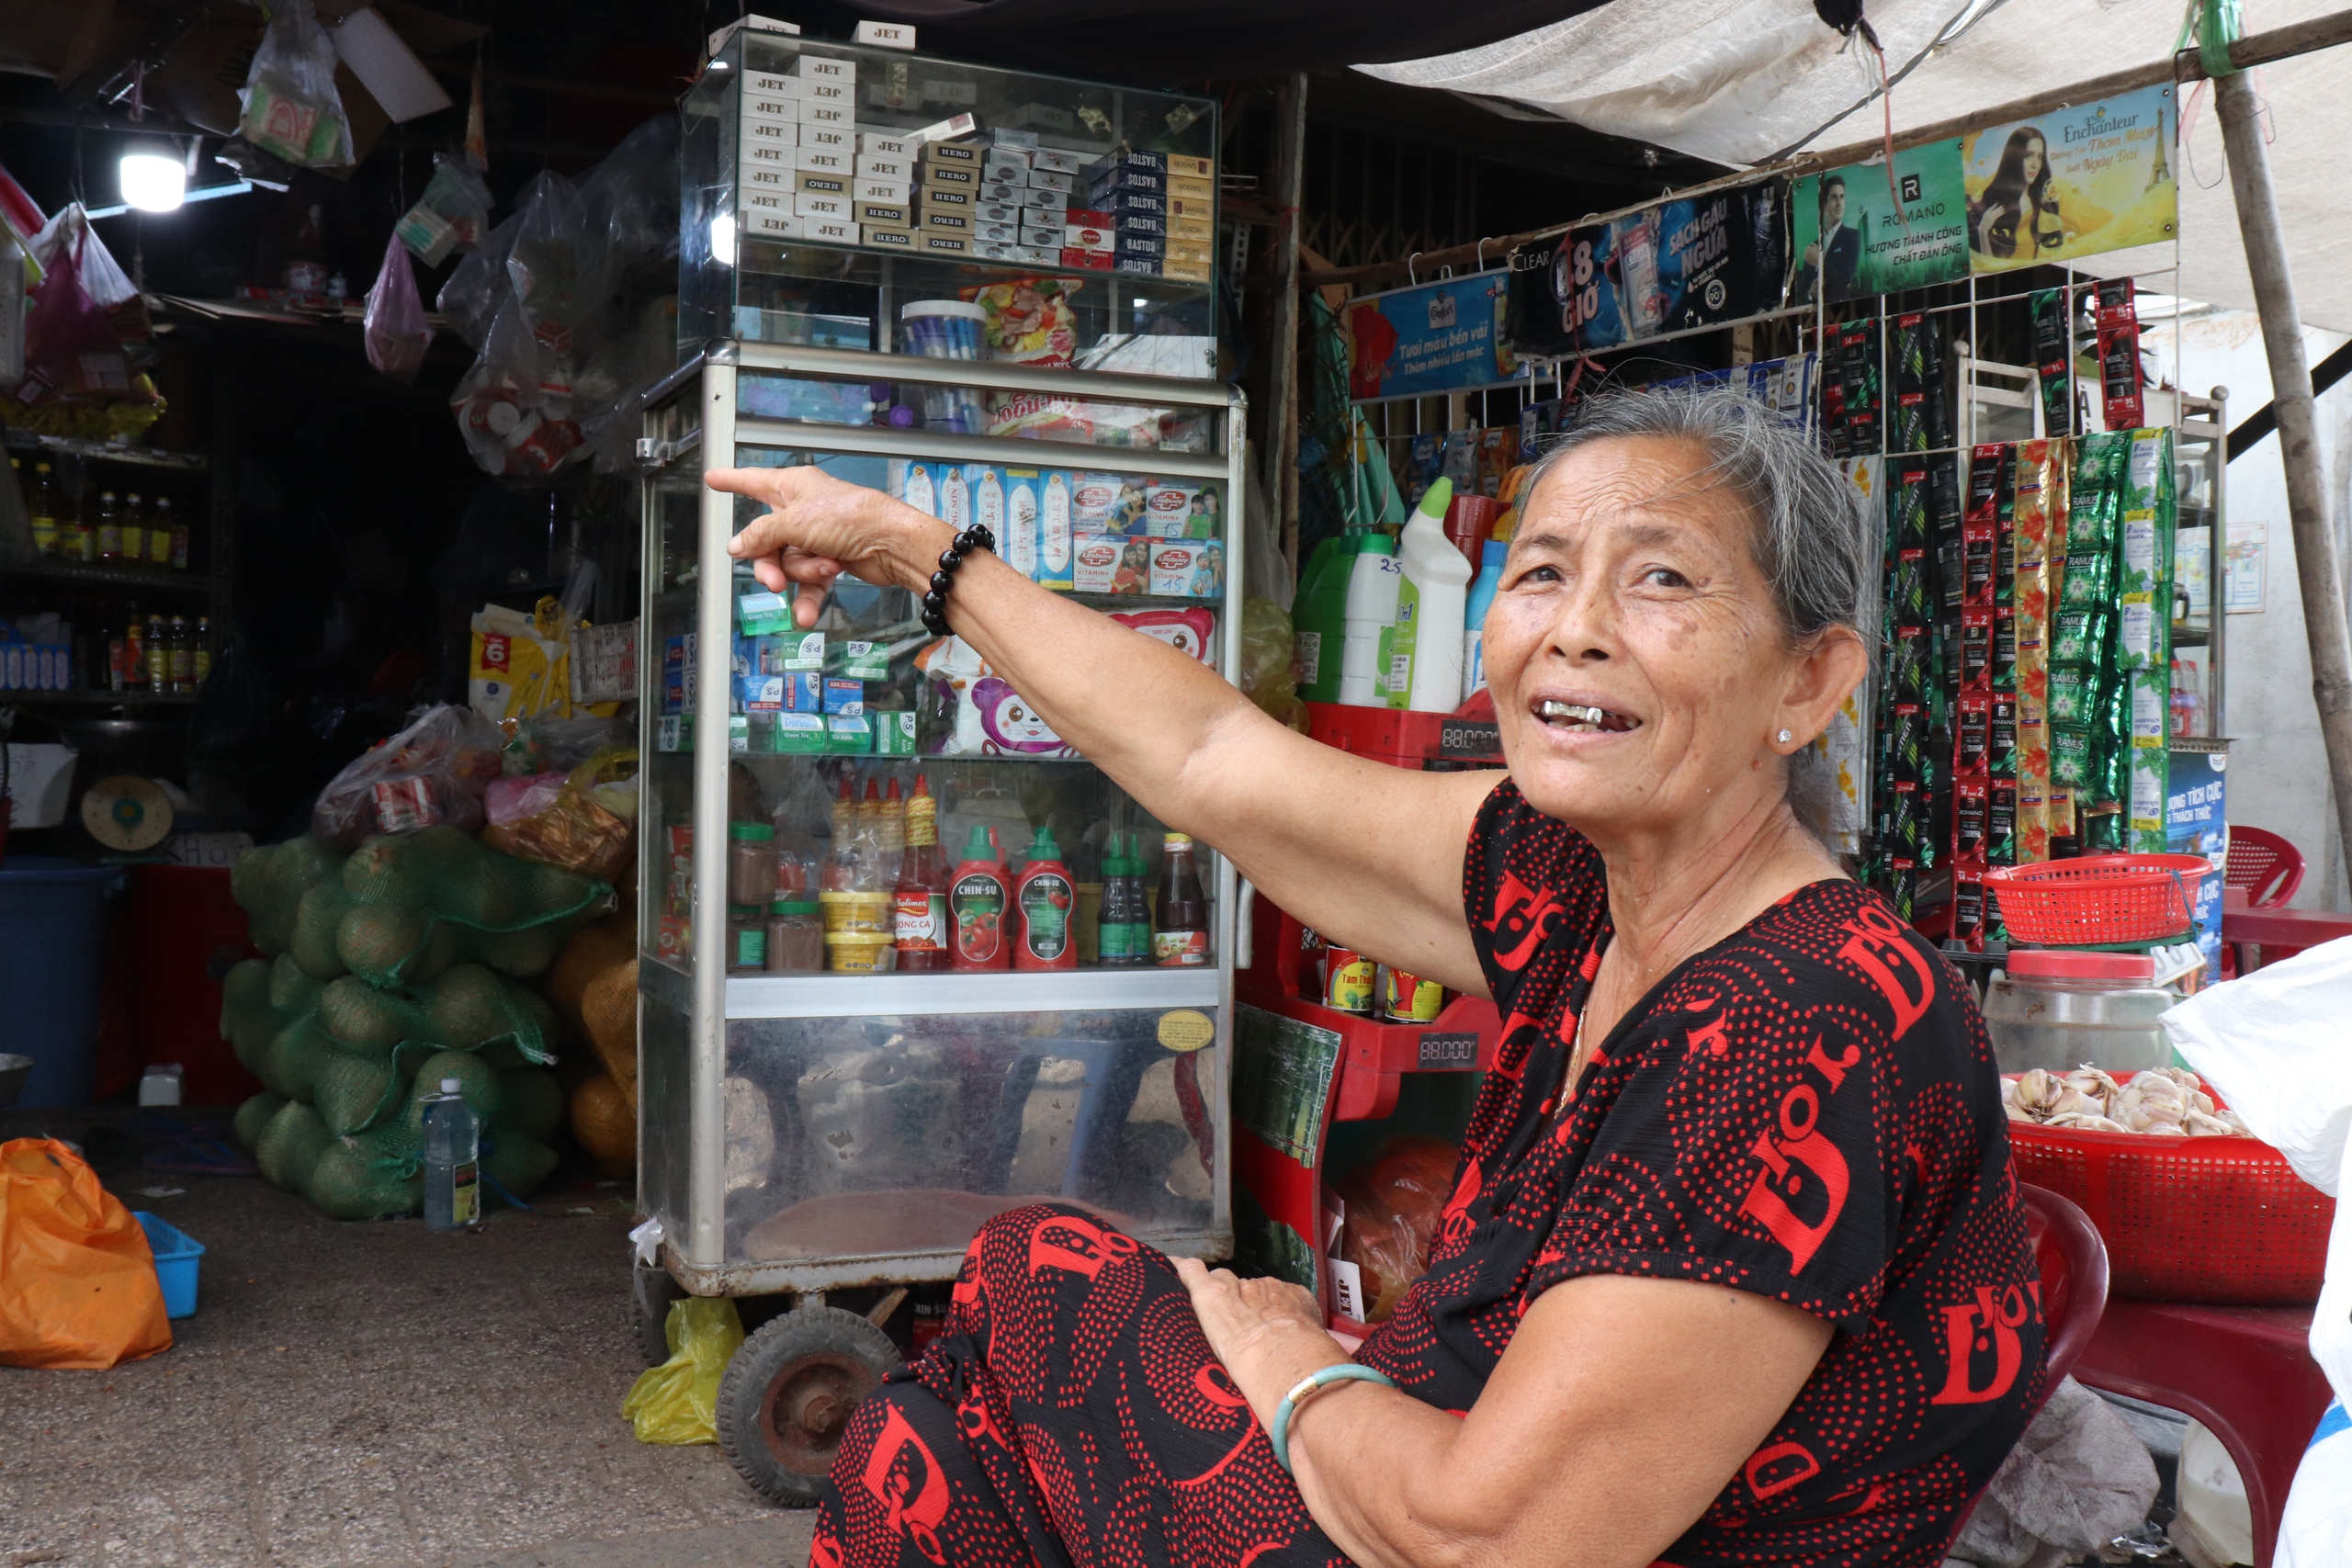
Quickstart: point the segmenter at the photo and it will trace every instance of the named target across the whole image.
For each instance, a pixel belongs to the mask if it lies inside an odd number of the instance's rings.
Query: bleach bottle
[[[1483,625],[1498,589],[1510,542],[1489,540],[1483,545],[1480,572],[1467,597],[1464,649],[1462,697],[1464,701],[1487,684],[1483,658]]]
[[[1396,541],[1382,532],[1363,535],[1347,578],[1338,701],[1347,705],[1377,706],[1385,705],[1385,678],[1403,581]]]
[[[1386,706],[1418,712],[1452,713],[1462,702],[1464,632],[1471,572],[1468,561],[1443,532],[1443,520],[1453,494],[1453,483],[1442,476],[1431,485],[1406,524],[1398,545],[1402,576],[1391,647]]]
[[[1347,604],[1352,566],[1363,535],[1349,532],[1325,538],[1310,555],[1295,597],[1293,615],[1295,650],[1301,676],[1299,694],[1306,701],[1329,703],[1340,701],[1342,649],[1346,632]]]

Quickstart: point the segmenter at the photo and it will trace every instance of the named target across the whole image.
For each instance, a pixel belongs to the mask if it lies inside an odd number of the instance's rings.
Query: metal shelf
[[[1224,976],[1218,968],[1164,969],[1146,968],[1036,972],[729,976],[726,984],[726,1015],[729,1020],[865,1016],[922,1016],[1062,1010],[1216,1008],[1224,1002]]]
[[[194,694],[152,694],[143,692],[96,690],[44,691],[27,689],[0,689],[0,705],[36,704],[117,705],[191,705],[196,699]]]
[[[129,588],[210,595],[215,588],[214,579],[166,570],[144,570],[94,563],[46,561],[32,565],[0,566],[0,573],[99,588]]]
[[[1230,464],[1223,456],[1182,454],[1154,448],[1096,446],[1009,437],[993,437],[888,427],[828,425],[738,416],[733,437],[739,446],[808,449],[820,452],[989,463],[1026,468],[1061,468],[1083,470],[1103,469],[1224,482],[1230,479]]]
[[[8,449],[29,452],[47,451],[101,460],[189,472],[202,472],[209,468],[209,460],[204,455],[125,446],[14,429],[6,433],[6,445]]]

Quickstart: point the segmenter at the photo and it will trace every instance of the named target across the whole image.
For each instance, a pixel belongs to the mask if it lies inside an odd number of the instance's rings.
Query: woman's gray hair
[[[1851,628],[1876,664],[1883,528],[1856,485],[1824,454],[1813,434],[1791,424],[1770,407],[1728,389],[1652,389],[1603,394],[1578,409],[1573,428],[1550,443],[1525,488],[1529,497],[1549,470],[1577,450],[1609,440],[1660,436],[1694,441],[1710,459],[1695,479],[1721,483],[1746,502],[1752,525],[1751,547],[1792,643],[1801,645],[1834,627]],[[1791,760],[1791,795],[1800,818],[1817,826],[1826,822],[1831,770],[1809,765],[1816,754],[1810,747]]]

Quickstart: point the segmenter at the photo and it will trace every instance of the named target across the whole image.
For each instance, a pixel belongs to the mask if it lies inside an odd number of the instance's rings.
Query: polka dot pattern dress
[[[2037,1275],[2012,1180],[1996,1074],[1979,1015],[1956,975],[1872,893],[1844,881],[1811,885],[1678,970],[1630,1012],[1574,1086],[1565,1082],[1579,1014],[1610,935],[1602,865],[1580,834],[1532,808],[1507,782],[1482,808],[1465,864],[1465,911],[1505,1028],[1501,1062],[1483,1085],[1427,1272],[1358,1354],[1418,1397],[1457,1413],[1474,1405],[1529,1301],[1557,1281],[1593,1272],[1708,1281],[1781,1299],[1836,1325],[1828,1351],[1786,1416],[1663,1561],[1675,1565],[1932,1564],[2039,1403],[2042,1350]],[[1041,1203],[991,1220],[967,1251],[944,1330],[920,1361],[861,1404],[843,1439],[813,1535],[813,1568],[1340,1568],[1347,1560],[1315,1524],[1235,1383],[1211,1352],[1168,1260],[1080,1210]]]

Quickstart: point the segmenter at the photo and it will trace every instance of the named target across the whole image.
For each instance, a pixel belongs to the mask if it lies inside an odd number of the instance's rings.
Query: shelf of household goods
[[[210,595],[215,585],[212,578],[168,570],[147,570],[107,564],[53,560],[43,560],[28,564],[0,565],[0,572],[96,588],[128,589],[185,592],[196,596]]]
[[[831,974],[729,976],[725,1013],[729,1020],[870,1016],[934,1016],[990,1013],[1184,1008],[1213,1009],[1222,1005],[1223,976],[1216,967],[1196,968],[1097,968],[1058,972],[1032,972],[854,975]]]
[[[10,450],[52,452],[96,459],[184,471],[201,471],[209,468],[209,460],[204,455],[136,446],[13,429],[6,432],[6,446]]]

